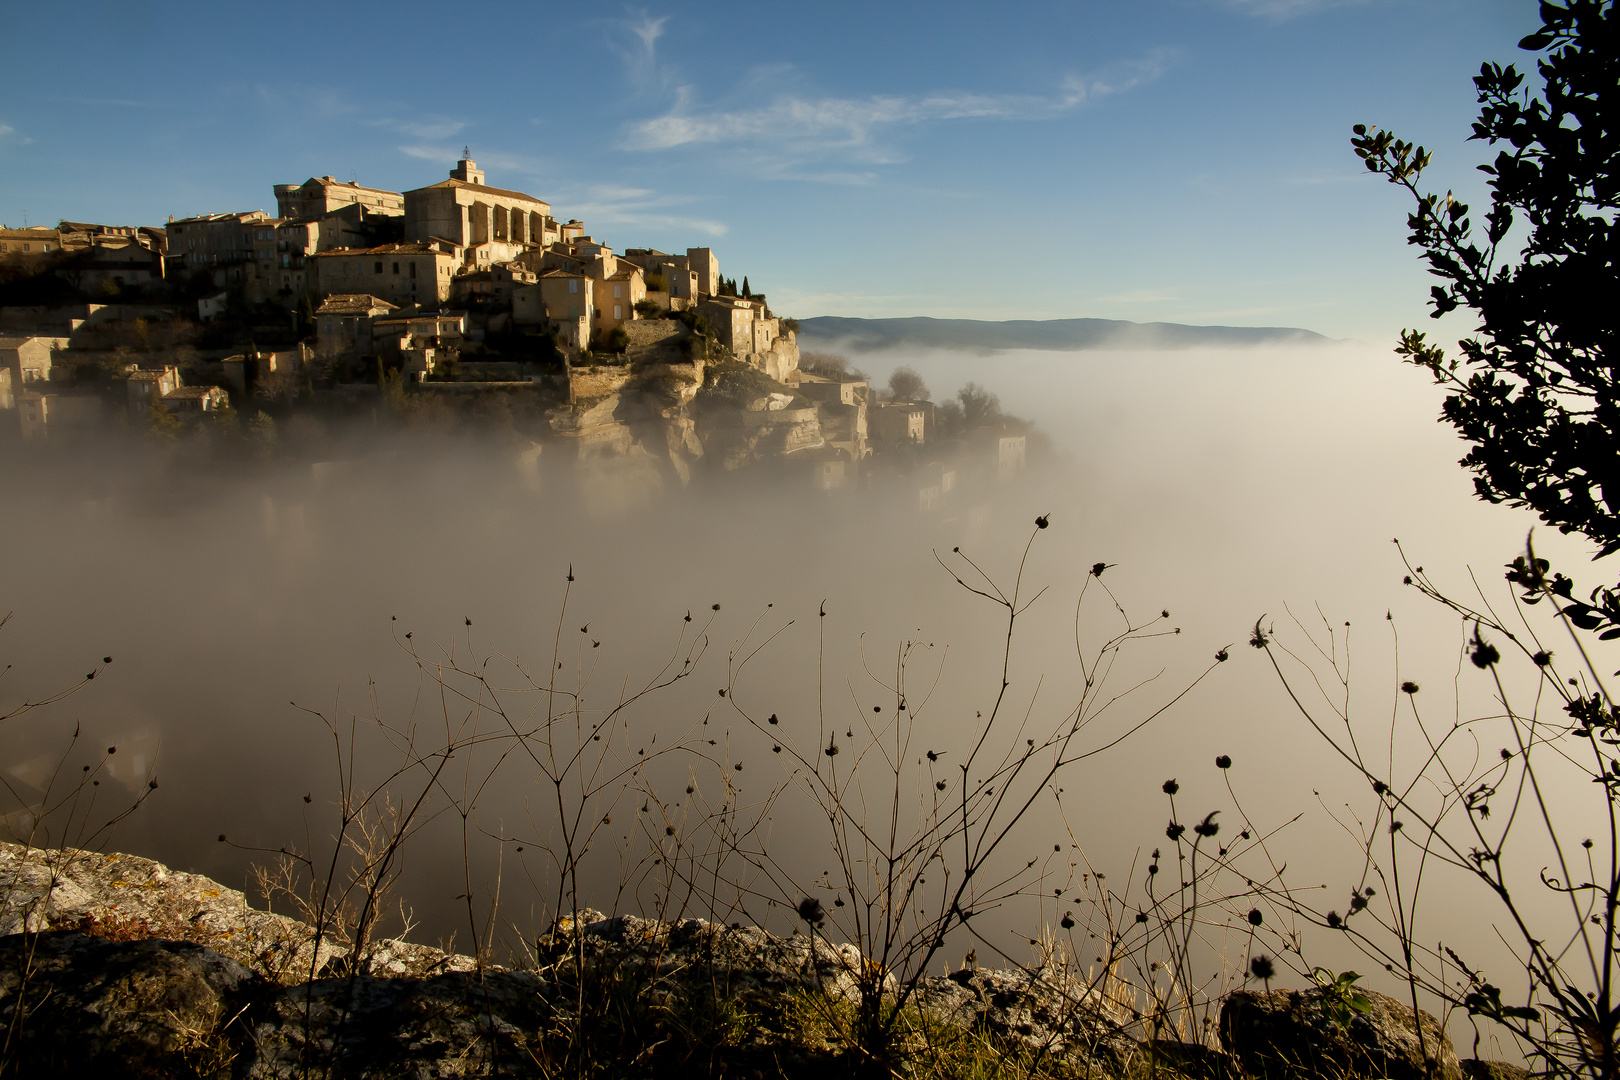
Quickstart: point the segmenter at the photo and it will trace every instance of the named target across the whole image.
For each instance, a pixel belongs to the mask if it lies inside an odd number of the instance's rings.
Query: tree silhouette
[[[1528,507],[1565,533],[1580,532],[1600,545],[1600,557],[1620,549],[1620,403],[1612,360],[1620,293],[1615,254],[1620,246],[1617,107],[1620,103],[1620,52],[1612,0],[1541,3],[1542,28],[1518,44],[1538,54],[1539,96],[1512,65],[1484,64],[1474,81],[1481,107],[1471,138],[1500,148],[1493,162],[1478,167],[1492,179],[1482,241],[1476,237],[1468,206],[1454,197],[1420,193],[1417,183],[1432,159],[1429,152],[1376,127],[1356,125],[1352,144],[1368,169],[1410,192],[1417,205],[1408,219],[1409,239],[1441,282],[1430,290],[1433,318],[1466,307],[1478,315],[1478,336],[1459,342],[1461,357],[1449,358],[1421,332],[1403,330],[1397,353],[1429,371],[1449,392],[1441,414],[1472,447],[1461,463],[1473,473],[1477,494],[1488,501]],[[1599,590],[1583,614],[1604,623],[1620,624],[1614,590]]]

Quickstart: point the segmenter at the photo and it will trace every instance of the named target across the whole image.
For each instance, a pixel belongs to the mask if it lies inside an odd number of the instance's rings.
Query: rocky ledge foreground
[[[844,1038],[865,960],[855,946],[691,919],[670,923],[581,911],[537,942],[537,962],[527,971],[481,967],[471,958],[405,942],[380,941],[356,959],[295,920],[250,908],[240,892],[136,856],[0,845],[0,1021],[11,1032],[3,1064],[21,1075],[277,1077],[290,1076],[405,1077],[538,1076],[596,1070],[605,1075],[824,1075],[859,1058]],[[1204,1077],[1291,1073],[1418,1080],[1425,1075],[1411,1010],[1378,994],[1375,1009],[1342,1030],[1327,1026],[1311,992],[1233,993],[1221,1015],[1223,1050],[1182,1044],[1143,1044],[1130,1035],[1130,1009],[1053,970],[972,970],[926,979],[920,990],[912,1051],[956,1074],[966,1057],[1018,1059],[1048,1075],[1125,1078],[1163,1069]],[[1426,1046],[1445,1080],[1504,1080],[1513,1067],[1457,1059],[1433,1018],[1421,1013]]]

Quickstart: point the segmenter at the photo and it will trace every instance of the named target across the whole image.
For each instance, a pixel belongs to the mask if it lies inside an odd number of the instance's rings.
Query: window
[[[383,273],[383,263],[377,260],[374,264],[374,272],[379,275]]]
[[[396,275],[400,273],[400,265],[397,261],[392,264],[392,273]]]
[[[409,276],[414,280],[417,276],[417,264],[413,262],[409,264]]]
[[[616,300],[622,297],[622,286],[616,284],[613,288],[613,295]]]
[[[578,293],[578,279],[571,279],[569,282],[569,293]]]
[[[622,305],[614,305],[614,319],[618,320],[622,318]]]

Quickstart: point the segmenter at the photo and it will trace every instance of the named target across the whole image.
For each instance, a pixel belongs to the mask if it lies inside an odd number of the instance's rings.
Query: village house
[[[20,229],[0,228],[0,257],[22,255],[38,255],[60,250],[61,244],[58,230],[44,227],[28,227]]]
[[[697,271],[689,269],[689,257],[668,255],[653,249],[627,249],[623,258],[641,268],[646,278],[648,298],[663,307],[675,310],[686,310],[695,304],[701,292]]]
[[[229,398],[227,392],[218,386],[180,386],[163,394],[161,399],[164,405],[181,417],[192,417],[229,407]]]
[[[493,265],[486,269],[454,276],[451,281],[451,299],[457,302],[476,300],[490,302],[500,306],[510,306],[515,290],[526,285],[532,285],[538,281],[539,275],[536,271],[526,268],[518,261]]]
[[[58,223],[58,231],[61,244],[64,248],[84,247],[112,241],[129,241],[160,253],[165,252],[167,239],[164,229],[145,226],[111,226],[93,223],[74,222],[63,220]]]
[[[372,350],[372,326],[374,318],[394,312],[397,306],[370,294],[334,294],[328,296],[316,313],[317,355],[329,357],[369,354]]]
[[[560,239],[562,234],[551,214],[550,205],[525,193],[486,186],[485,175],[470,158],[462,158],[444,182],[404,192],[406,238],[419,244],[448,239],[461,247],[468,268],[476,270],[513,260],[530,247],[544,247]]]
[[[460,263],[459,250],[449,243],[397,243],[362,249],[340,249],[317,253],[308,259],[316,267],[312,291],[320,295],[365,293],[401,304],[438,303],[448,300],[453,276]]]
[[[820,411],[822,434],[828,445],[842,451],[852,461],[860,461],[869,455],[868,430],[869,382],[863,378],[822,375],[795,369],[784,381],[802,396],[816,403]]]
[[[300,219],[317,218],[352,206],[361,207],[372,213],[393,216],[402,216],[405,212],[404,196],[400,193],[385,190],[362,187],[353,181],[341,182],[330,176],[309,179],[300,185],[288,184],[274,185],[273,189],[277,204],[277,217],[285,219]]]
[[[468,330],[466,313],[457,311],[416,311],[380,316],[372,320],[373,347],[384,363],[395,361],[401,370],[410,375],[435,374],[443,363],[458,358]]]
[[[126,378],[126,405],[131,416],[137,419],[144,418],[154,400],[159,400],[180,387],[180,378],[177,366],[170,365],[157,370],[138,370],[130,373]]]
[[[8,391],[0,395],[0,407],[15,408],[15,395],[25,389],[40,389],[36,384],[48,383],[52,378],[57,353],[69,347],[69,337],[26,335],[22,336],[0,337],[0,369],[8,372],[7,381]]]
[[[400,240],[399,217],[381,215],[360,204],[349,204],[316,216],[275,220],[266,224],[274,227],[255,237],[255,256],[247,291],[250,301],[271,300],[291,304],[295,298],[313,290],[315,284],[307,260],[315,253],[343,248],[362,249]]]
[[[103,427],[107,419],[106,401],[100,394],[91,390],[25,390],[17,395],[19,427],[22,438],[31,441],[53,438]]]
[[[575,352],[588,346],[594,315],[592,280],[583,274],[559,270],[548,270],[541,273],[536,284],[515,289],[513,295],[513,322],[519,325],[548,326],[557,333],[559,346]]]
[[[164,255],[134,236],[110,234],[96,236],[86,242],[64,244],[63,248],[68,260],[55,271],[57,275],[82,291],[93,293],[110,289],[115,293],[127,287],[143,288],[161,283],[164,279]]]
[[[646,298],[646,289],[641,268],[625,262],[609,277],[600,279],[592,278],[595,318],[592,324],[593,333],[605,332],[625,322],[640,318],[634,306]],[[592,269],[604,265],[600,260],[591,264]]]
[[[797,369],[798,353],[795,334],[781,326],[781,320],[771,316],[763,297],[749,299],[727,296],[705,296],[700,299],[697,309],[719,341],[739,360],[756,367],[781,382]]]
[[[890,445],[910,443],[920,445],[925,442],[929,418],[932,406],[927,403],[895,402],[874,402],[870,408],[868,418],[872,438],[879,443]]]
[[[244,282],[248,275],[247,267],[254,262],[256,244],[273,236],[274,219],[261,210],[253,212],[212,214],[169,221],[165,227],[170,272],[193,273],[200,270],[213,271],[215,283],[222,286]]]

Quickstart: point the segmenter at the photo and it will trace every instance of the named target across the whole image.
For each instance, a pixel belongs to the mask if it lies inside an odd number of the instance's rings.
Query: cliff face
[[[551,411],[552,433],[568,446],[562,456],[588,466],[588,477],[608,473],[653,485],[667,481],[689,484],[696,469],[704,466],[731,471],[824,445],[819,407],[754,365],[705,358],[703,342],[674,320],[644,320],[632,324],[631,343],[620,363],[569,370],[569,402]],[[797,359],[778,356],[779,367]]]

